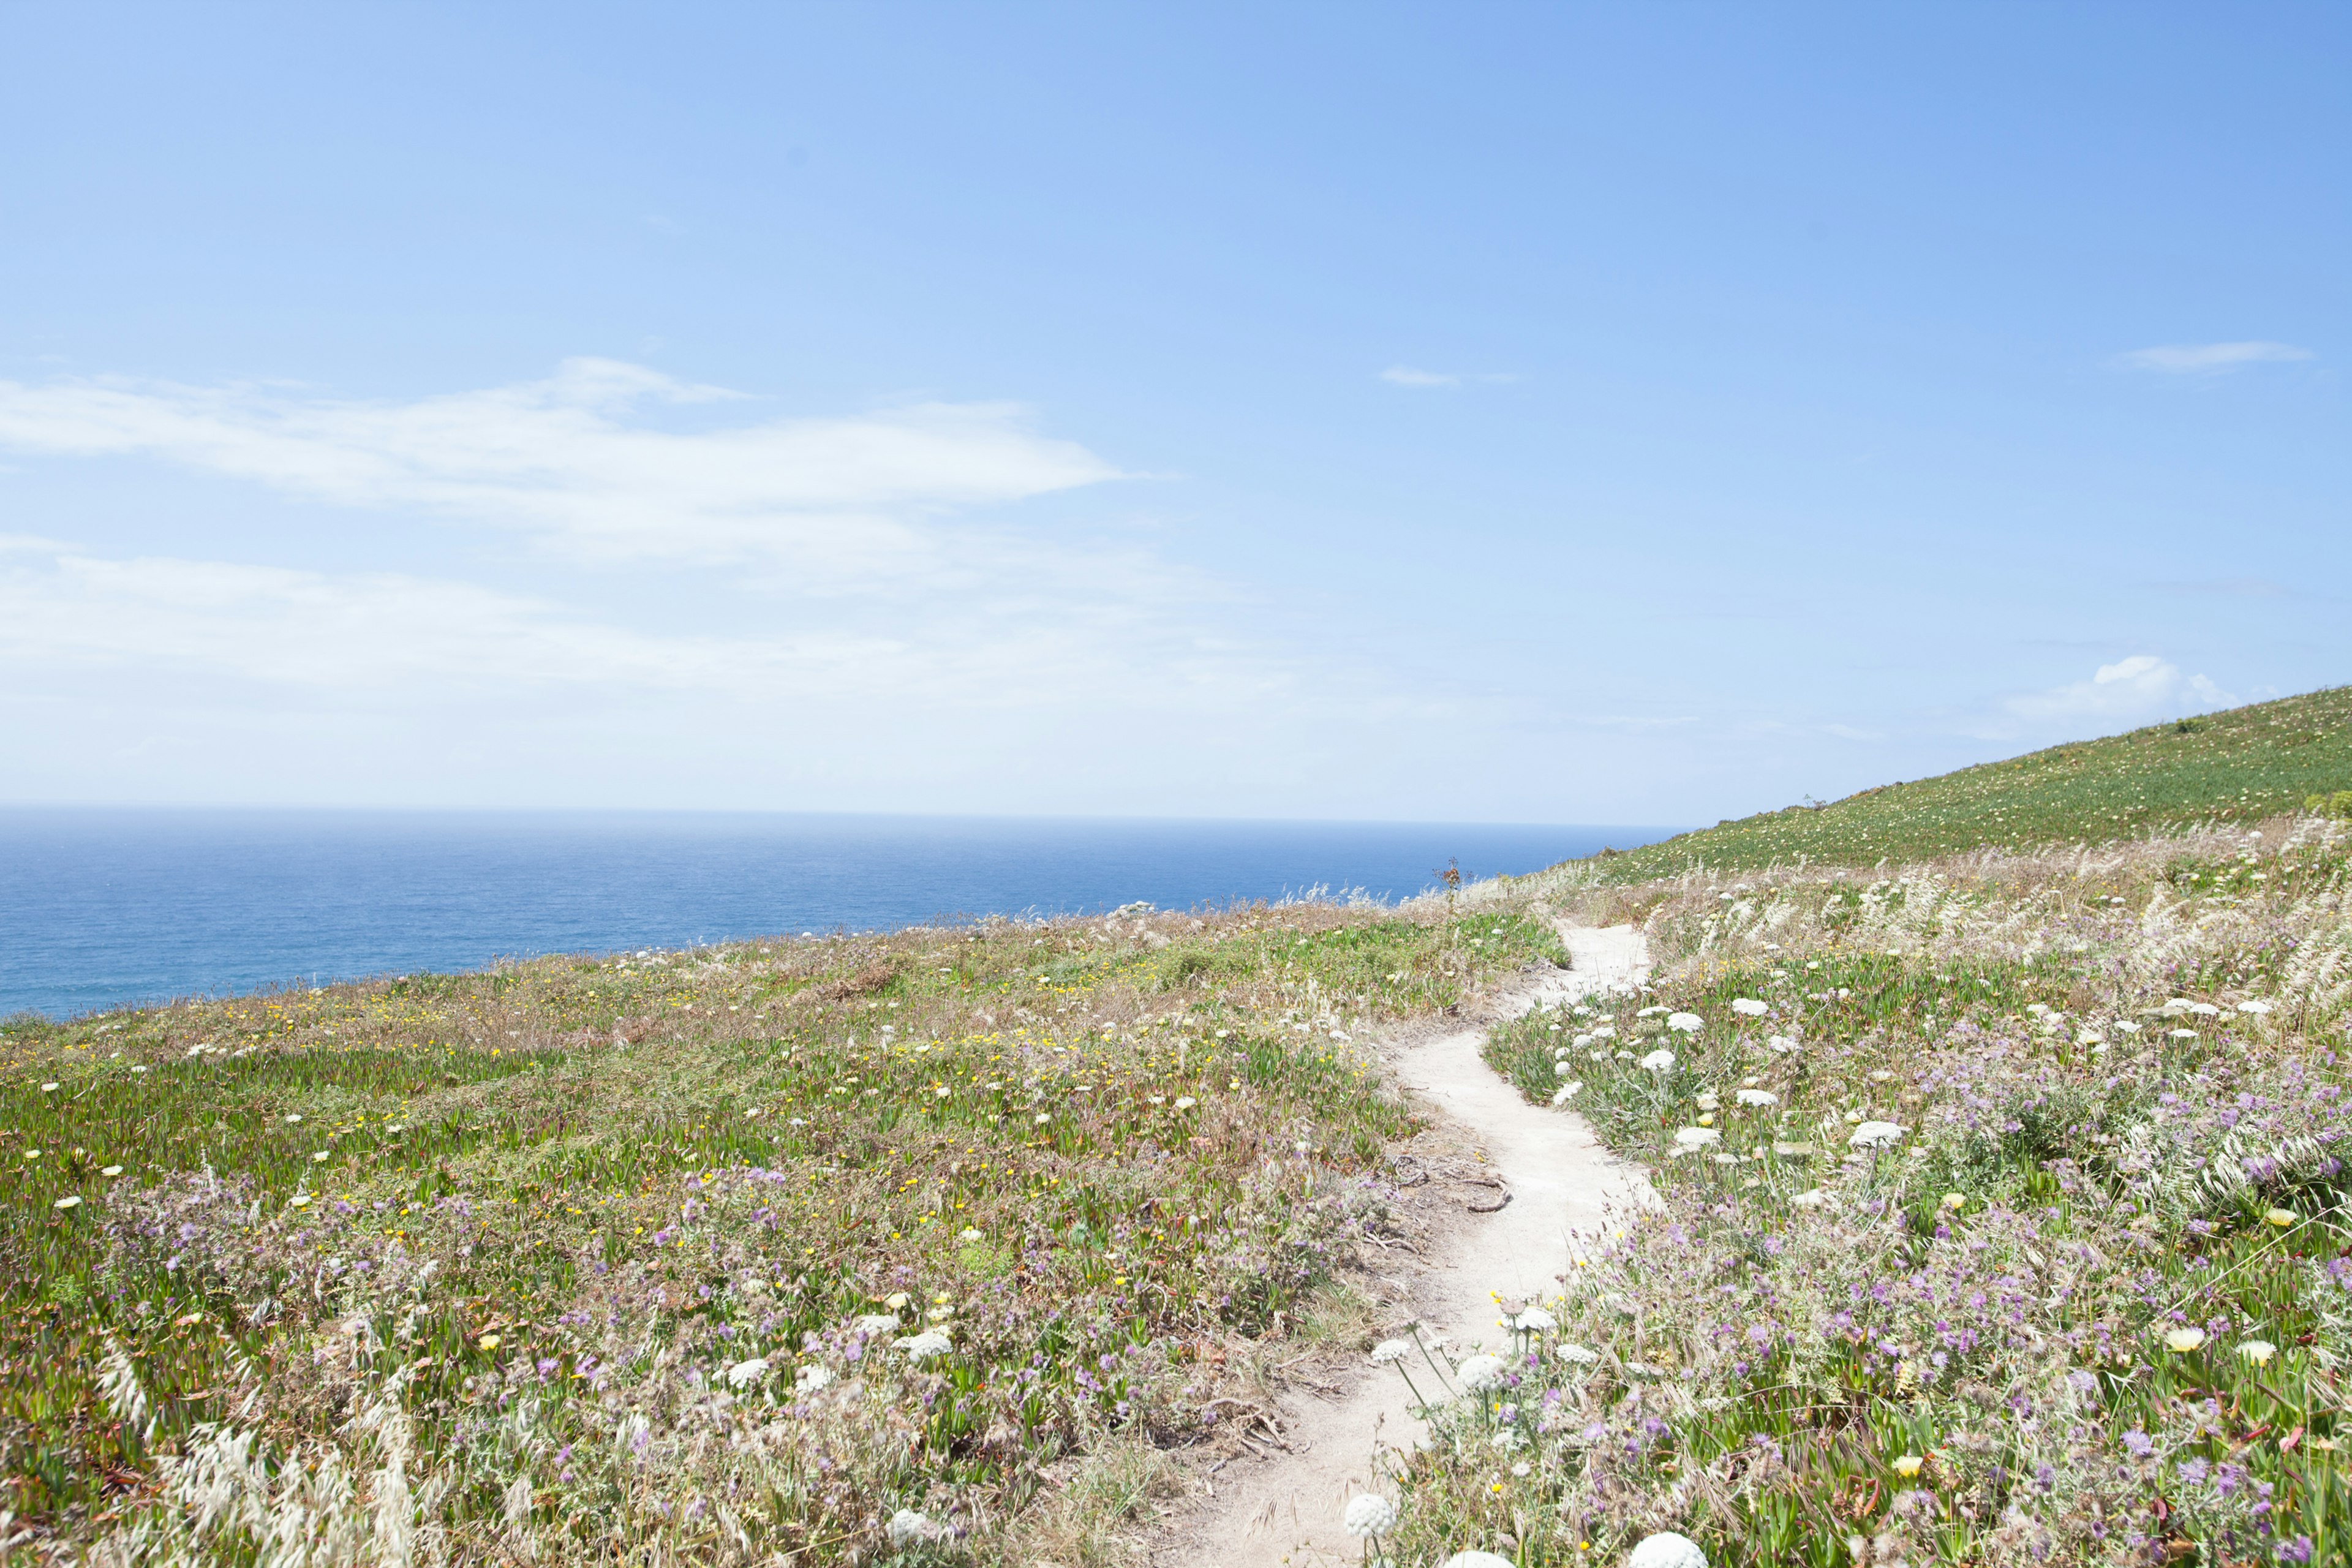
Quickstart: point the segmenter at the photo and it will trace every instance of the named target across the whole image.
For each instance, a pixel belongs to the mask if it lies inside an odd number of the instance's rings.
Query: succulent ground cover
[[[2117,839],[2210,823],[2253,823],[2279,814],[2315,809],[2352,816],[2352,687],[2342,687],[2046,750],[1928,779],[1875,788],[1826,805],[1791,807],[1726,823],[1606,859],[1598,869],[1612,880],[1633,882],[1702,866],[1718,870],[1749,869],[1798,861],[1858,866],[1925,859],[1996,845],[2016,849]]]
[[[1583,866],[1475,890],[1499,908],[1535,897],[1644,926],[1660,965],[1647,992],[1528,1018],[1492,1036],[1489,1059],[1531,1099],[1580,1110],[1613,1148],[1649,1165],[1660,1198],[1568,1270],[1565,1290],[1522,1319],[1513,1355],[1490,1367],[1407,1356],[1442,1407],[1437,1443],[1412,1462],[1389,1550],[1407,1563],[1480,1544],[1528,1564],[1612,1561],[1648,1531],[1680,1530],[1722,1563],[2300,1563],[2352,1561],[2352,941],[2346,824],[2313,818],[2061,854],[1975,856],[1864,873],[1791,869],[1613,885]]]
[[[1446,1009],[1486,978],[1564,953],[1541,921],[1433,900],[1402,910],[1305,903],[1194,917],[1151,913],[550,961],[0,1028],[0,1532],[19,1552],[114,1562],[705,1561],[921,1563],[1005,1560],[1055,1517],[1077,1561],[1137,1499],[1113,1479],[1068,1526],[1066,1460],[1196,1439],[1225,1414],[1255,1340],[1287,1331],[1360,1237],[1386,1225],[1386,1153],[1414,1124],[1360,1044],[1365,1030]]]

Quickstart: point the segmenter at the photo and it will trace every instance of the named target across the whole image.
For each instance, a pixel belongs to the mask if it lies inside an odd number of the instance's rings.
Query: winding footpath
[[[1487,1029],[1476,1026],[1403,1047],[1395,1064],[1402,1083],[1484,1151],[1487,1169],[1503,1179],[1510,1200],[1494,1213],[1464,1213],[1452,1234],[1435,1237],[1438,1254],[1413,1289],[1424,1339],[1442,1335],[1457,1356],[1504,1345],[1496,1300],[1554,1293],[1570,1267],[1577,1236],[1599,1233],[1610,1211],[1643,1202],[1648,1189],[1642,1171],[1607,1152],[1580,1116],[1528,1102],[1482,1059]],[[1423,1436],[1401,1377],[1366,1365],[1335,1400],[1300,1399],[1284,1413],[1288,1450],[1248,1468],[1229,1468],[1213,1479],[1214,1494],[1157,1561],[1170,1568],[1332,1568],[1360,1561],[1362,1548],[1340,1529],[1340,1512],[1349,1495],[1386,1488],[1395,1463],[1382,1450],[1409,1447]],[[1639,983],[1649,972],[1645,941],[1633,927],[1593,928],[1561,924],[1572,965],[1500,998],[1502,1020]]]

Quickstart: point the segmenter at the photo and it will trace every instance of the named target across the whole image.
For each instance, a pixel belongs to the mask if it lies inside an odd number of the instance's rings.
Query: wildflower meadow
[[[1138,1561],[1192,1487],[1171,1455],[1257,1448],[1294,1368],[1401,1379],[1430,1432],[1332,1519],[1386,1567],[2307,1563],[2352,1563],[2351,825],[2341,690],[2160,728],[1391,906],[1319,900],[1185,914],[1151,910],[565,958],[0,1026],[0,1553],[90,1563],[1044,1563],[1079,1568]],[[1646,982],[1530,1012],[1486,1034],[1487,1067],[1648,1173],[1644,1197],[1560,1248],[1556,1290],[1503,1304],[1496,1343],[1444,1345],[1349,1284],[1422,1251],[1404,1189],[1428,1180],[1432,1116],[1397,1089],[1381,1048],[1568,957],[1561,921],[1639,927],[1654,964]]]
[[[1150,1492],[1115,1467],[1210,1433],[1255,1370],[1250,1346],[1284,1336],[1359,1237],[1385,1225],[1387,1150],[1415,1123],[1365,1045],[1368,1031],[1454,1006],[1468,989],[1564,952],[1541,921],[1431,902],[1406,911],[1318,901],[1182,917],[1133,907],[1108,917],[555,960],[8,1026],[0,1034],[1,1536],[14,1553],[110,1563],[784,1562],[1100,1561]]]
[[[1641,992],[1532,1016],[1493,1035],[1488,1059],[1530,1099],[1584,1115],[1612,1148],[1648,1165],[1658,1201],[1588,1240],[1554,1298],[1524,1305],[1508,1354],[1491,1366],[1412,1356],[1438,1436],[1409,1463],[1389,1548],[1397,1562],[1433,1562],[1462,1543],[1500,1544],[1516,1563],[1613,1562],[1646,1534],[1678,1531],[1720,1563],[2296,1563],[2351,1561],[2352,1225],[2344,1207],[2352,1141],[2352,928],[2344,910],[2352,828],[2313,816],[2022,855],[1995,851],[1866,871],[1781,868],[1616,884],[1588,865],[1480,890],[1499,905],[1535,897],[1645,929],[1660,967]]]

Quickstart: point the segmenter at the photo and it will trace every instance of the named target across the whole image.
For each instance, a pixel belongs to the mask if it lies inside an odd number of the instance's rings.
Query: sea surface
[[[1136,900],[1178,909],[1352,889],[1389,900],[1424,891],[1451,861],[1467,877],[1529,871],[1609,846],[1626,848],[1674,832],[1657,827],[827,816],[786,814],[148,810],[0,808],[0,1017],[27,1011],[61,1018],[120,1005],[383,974],[477,968],[503,957],[679,946],[749,936],[882,929],[981,916],[1088,913]]]

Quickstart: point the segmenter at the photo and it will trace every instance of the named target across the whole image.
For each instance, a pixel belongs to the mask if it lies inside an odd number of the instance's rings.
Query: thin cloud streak
[[[847,417],[781,419],[696,431],[658,428],[643,416],[659,409],[740,403],[742,394],[686,383],[621,361],[572,359],[546,380],[399,403],[346,401],[277,385],[195,386],[108,378],[0,384],[0,447],[49,456],[151,458],[257,482],[285,494],[354,508],[406,510],[532,534],[577,560],[663,559],[705,563],[770,560],[836,584],[900,577],[933,568],[942,552],[935,522],[945,516],[1119,479],[1120,470],[1075,443],[1034,435],[1018,405],[926,403]]]
[[[1390,384],[1416,389],[1458,389],[1468,384],[1508,384],[1521,379],[1517,374],[1507,373],[1472,374],[1436,372],[1399,364],[1389,367],[1379,374],[1378,379]]]
[[[2316,356],[2310,351],[2294,345],[2265,341],[2244,341],[2198,344],[2164,345],[2137,350],[2119,356],[2119,363],[2128,368],[2161,374],[2186,375],[2221,374],[2259,363],[2309,361]]]

